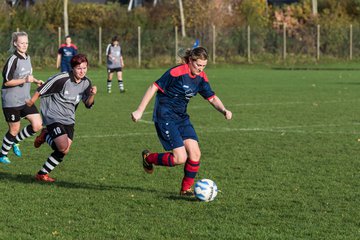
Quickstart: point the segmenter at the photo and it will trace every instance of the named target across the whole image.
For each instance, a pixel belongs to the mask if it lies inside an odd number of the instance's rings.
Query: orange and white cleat
[[[35,177],[35,178],[37,181],[50,182],[55,182],[55,179],[50,177],[48,174],[37,174]]]
[[[34,146],[35,148],[39,148],[44,142],[45,144],[46,138],[47,130],[48,129],[44,128],[40,131],[42,132],[35,138],[34,142]]]

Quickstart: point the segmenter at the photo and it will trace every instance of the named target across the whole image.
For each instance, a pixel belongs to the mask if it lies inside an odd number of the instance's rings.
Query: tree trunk
[[[313,15],[317,15],[318,13],[318,7],[317,0],[312,0],[312,11]]]
[[[184,12],[183,7],[182,0],[179,0],[179,4],[180,12],[181,23],[182,37],[186,37],[185,26]]]
[[[68,0],[64,0],[64,30],[65,36],[68,35],[69,35],[69,29],[68,24],[69,26],[68,19]]]

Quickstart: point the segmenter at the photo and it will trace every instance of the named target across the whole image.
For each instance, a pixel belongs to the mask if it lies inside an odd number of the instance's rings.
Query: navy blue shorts
[[[198,141],[198,138],[194,128],[189,119],[179,123],[169,122],[155,122],[155,127],[160,141],[166,151],[169,151],[179,147],[185,146],[184,145],[183,141],[187,139],[192,139]]]
[[[72,70],[71,67],[70,63],[61,63],[60,70],[61,68],[61,72],[70,72]]]

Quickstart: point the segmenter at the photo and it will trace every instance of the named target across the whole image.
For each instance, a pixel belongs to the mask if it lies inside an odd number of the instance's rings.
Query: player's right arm
[[[157,85],[154,83],[148,88],[143,97],[136,111],[132,112],[131,116],[133,121],[136,122],[140,120],[147,106],[157,91],[158,89]]]
[[[59,54],[57,55],[56,68],[59,69],[61,61],[61,54]]]
[[[108,44],[108,45],[105,52],[108,59],[111,61],[113,60],[110,49],[111,48],[111,44]]]
[[[33,76],[30,74],[27,76],[23,78],[19,78],[15,79],[14,76],[17,66],[18,58],[14,56],[11,56],[7,61],[3,71],[4,86],[9,87],[13,87],[21,85],[25,83],[33,82],[34,80]]]
[[[36,102],[38,98],[42,96],[60,92],[63,89],[64,85],[69,78],[65,75],[61,73],[60,73],[56,75],[47,80],[47,81],[39,86],[34,94],[31,99],[25,101],[28,106],[31,106]]]
[[[57,52],[58,53],[56,63],[56,68],[58,69],[60,68],[61,60],[63,52],[63,48],[65,45],[64,44],[60,45],[60,46]]]
[[[27,106],[31,107],[33,104],[34,106],[34,104],[40,96],[40,94],[37,90],[33,95],[31,99],[26,99],[25,101],[27,105]]]

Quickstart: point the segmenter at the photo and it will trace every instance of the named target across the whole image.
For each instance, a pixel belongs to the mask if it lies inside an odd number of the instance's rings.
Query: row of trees
[[[336,41],[345,41],[334,29],[343,29],[351,24],[356,28],[360,22],[360,0],[317,0],[318,15],[313,14],[313,0],[299,0],[296,4],[276,6],[269,5],[266,0],[208,0],[205,5],[202,0],[175,0],[157,1],[155,5],[151,0],[143,6],[128,11],[128,6],[109,1],[108,4],[101,4],[89,3],[75,4],[68,0],[67,8],[69,33],[79,37],[74,39],[76,43],[89,44],[88,49],[97,48],[97,30],[101,25],[105,41],[110,40],[112,35],[119,34],[127,46],[136,49],[137,27],[150,30],[158,36],[142,35],[144,39],[143,43],[148,51],[156,55],[172,51],[173,44],[166,43],[169,35],[173,37],[174,27],[178,25],[179,33],[186,35],[182,40],[187,43],[196,38],[200,39],[200,42],[210,44],[213,38],[211,30],[212,26],[216,26],[217,38],[223,45],[231,47],[217,49],[217,55],[223,55],[225,60],[231,55],[240,55],[245,54],[243,48],[244,30],[249,24],[257,33],[257,37],[261,43],[257,48],[265,48],[274,43],[268,37],[267,31],[275,31],[281,37],[283,33],[282,29],[285,22],[288,36],[306,45],[308,49],[313,48],[313,34],[309,29],[314,29],[318,25],[322,25],[322,30],[334,35],[328,36],[336,47]],[[11,7],[4,2],[0,4],[0,40],[2,44],[0,48],[0,58],[4,60],[11,32],[17,29],[33,32],[41,32],[42,36],[36,36],[37,46],[44,46],[54,43],[54,47],[44,47],[47,52],[40,57],[54,58],[56,54],[58,28],[64,26],[64,0],[42,0],[27,8],[19,6]],[[183,22],[180,13],[180,1],[183,8]],[[36,54],[42,50],[34,50],[33,45],[30,50]],[[136,55],[134,52],[129,55]]]

